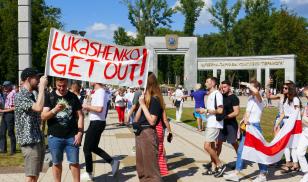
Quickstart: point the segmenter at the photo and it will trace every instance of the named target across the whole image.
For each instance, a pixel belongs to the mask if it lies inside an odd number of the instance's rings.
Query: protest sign
[[[142,46],[138,47],[131,47],[105,44],[99,41],[89,39],[61,31],[53,28],[50,33],[47,55],[46,62],[45,73],[50,76],[66,78],[85,81],[95,82],[114,85],[134,87],[145,87],[146,83],[150,56],[150,52],[147,48]]]

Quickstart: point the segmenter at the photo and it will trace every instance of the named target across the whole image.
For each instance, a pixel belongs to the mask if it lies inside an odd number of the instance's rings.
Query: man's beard
[[[228,96],[230,92],[231,91],[226,91],[228,92],[223,93],[223,95]]]
[[[38,84],[33,84],[35,85],[31,85],[31,89],[37,91],[38,89]]]

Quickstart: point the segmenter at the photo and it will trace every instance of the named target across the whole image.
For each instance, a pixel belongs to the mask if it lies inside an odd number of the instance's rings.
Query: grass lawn
[[[9,155],[10,151],[10,141],[8,136],[8,148],[7,146],[8,152],[6,154],[2,154],[1,152],[0,157],[0,167],[17,166],[22,166],[23,164],[23,156],[20,149],[19,145],[17,145],[17,150],[15,155]]]
[[[262,115],[261,122],[261,126],[263,130],[264,136],[265,138],[268,142],[272,140],[274,136],[273,133],[273,123],[278,111],[278,109],[276,108],[265,108]],[[197,127],[197,123],[194,118],[193,115],[194,108],[185,108],[183,109],[182,118],[182,122],[183,122],[194,127]],[[173,108],[168,108],[167,111],[167,116],[173,118],[175,118],[175,109]],[[241,108],[240,111],[240,113],[236,120],[240,121],[242,119],[243,115],[245,112],[245,108]]]

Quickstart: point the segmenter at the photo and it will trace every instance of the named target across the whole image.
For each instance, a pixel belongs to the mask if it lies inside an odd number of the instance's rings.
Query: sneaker
[[[81,173],[80,179],[84,181],[92,181],[93,179],[93,177],[91,173],[85,172],[82,174]]]
[[[223,164],[223,165],[217,168],[217,173],[213,175],[218,178],[218,177],[222,177],[224,173],[224,172],[226,169],[226,165]]]
[[[301,180],[299,181],[302,182],[308,182],[308,173],[305,173],[305,174]]]
[[[116,160],[114,160],[111,162],[112,170],[112,174],[114,177],[117,173],[119,169],[120,161]]]
[[[266,176],[265,175],[259,174],[256,179],[253,180],[253,182],[266,182],[267,180],[266,181]]]
[[[223,178],[228,181],[231,181],[238,182],[240,178],[239,177],[236,172],[232,172],[232,173],[224,175]]]

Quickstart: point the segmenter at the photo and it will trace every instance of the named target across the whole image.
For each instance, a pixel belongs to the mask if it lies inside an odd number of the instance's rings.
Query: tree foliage
[[[140,43],[133,37],[128,35],[124,28],[123,27],[119,27],[115,32],[114,30],[113,40],[114,38],[114,43],[118,45],[130,46],[137,45]]]
[[[225,46],[225,54],[229,56],[230,42],[230,37],[229,33],[233,26],[236,22],[236,19],[239,13],[239,11],[241,7],[241,1],[239,0],[229,9],[228,8],[228,0],[218,0],[215,5],[209,8],[210,13],[213,17],[210,21],[213,25],[219,29],[224,38]]]
[[[129,12],[128,18],[133,26],[137,29],[138,34],[138,38],[143,44],[145,36],[152,36],[156,28],[160,26],[160,25],[170,27],[170,23],[172,23],[171,16],[176,12],[171,8],[169,8],[166,0],[132,0],[134,1],[127,0],[123,0],[123,2],[127,5]]]
[[[219,33],[215,33],[198,37],[198,52],[199,56],[224,56],[228,55],[232,56],[243,56],[266,55],[295,54],[296,56],[296,79],[300,86],[308,83],[308,78],[306,72],[308,68],[308,40],[307,19],[299,16],[285,7],[277,9],[274,8],[270,0],[246,0],[244,2],[245,16],[234,23],[228,31],[229,33],[228,54],[224,50],[224,45],[225,40],[223,28]],[[281,70],[272,74],[279,80],[284,80]]]
[[[18,9],[18,5],[16,0],[0,0],[0,38],[1,42],[0,47],[0,81],[9,80],[16,83],[18,79],[18,23],[17,19]],[[32,65],[41,71],[45,70],[44,69],[48,42],[50,29],[52,27],[59,28],[63,27],[59,20],[61,13],[60,9],[49,6],[47,6],[43,0],[32,0]]]
[[[205,4],[203,0],[180,0],[180,5],[176,7],[176,10],[180,11],[185,17],[184,30],[184,34],[192,37],[195,29],[195,24],[198,19],[198,18],[200,15],[200,13]]]

